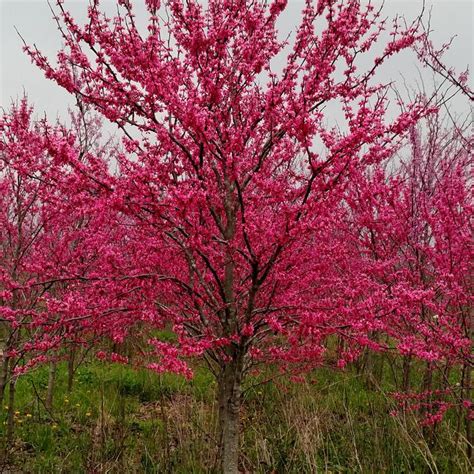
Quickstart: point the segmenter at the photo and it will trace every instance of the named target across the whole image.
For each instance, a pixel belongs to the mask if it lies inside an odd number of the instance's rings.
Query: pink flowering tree
[[[472,459],[472,432],[471,423],[474,413],[472,405],[472,312],[473,302],[472,273],[473,250],[472,246],[473,214],[472,186],[469,173],[472,169],[472,131],[455,123],[447,128],[440,117],[436,116],[427,121],[424,134],[422,128],[414,128],[411,133],[412,157],[402,171],[402,178],[406,180],[400,210],[405,217],[406,237],[402,261],[410,273],[406,275],[406,290],[415,296],[404,298],[411,307],[411,311],[406,311],[406,318],[397,325],[402,328],[399,349],[407,357],[420,357],[426,361],[422,390],[425,396],[417,406],[431,414],[423,422],[433,425],[441,420],[445,411],[451,407],[460,407],[460,414],[464,413],[467,452],[468,458]],[[450,385],[447,375],[453,366],[458,368],[460,374],[458,387]],[[436,390],[432,374],[436,369],[444,373],[440,389]]]
[[[36,293],[18,291],[18,287],[27,282],[30,277],[29,267],[34,257],[36,246],[41,237],[42,232],[41,205],[38,194],[38,183],[28,179],[28,175],[33,175],[42,165],[42,157],[44,150],[42,143],[30,128],[30,111],[24,101],[19,107],[13,109],[11,116],[3,116],[1,121],[0,164],[1,208],[0,261],[0,315],[2,327],[2,366],[0,378],[0,400],[3,400],[5,387],[16,364],[17,348],[20,342],[21,325],[35,309],[36,303],[40,295]],[[21,133],[21,139],[17,139]]]
[[[59,211],[51,206],[58,196],[57,178],[61,167],[56,165],[49,149],[48,142],[62,143],[65,138],[58,128],[49,130],[45,122],[34,124],[31,117],[32,111],[25,100],[13,107],[10,112],[3,115],[0,124],[0,184],[1,188],[0,239],[0,318],[2,341],[2,364],[0,376],[0,400],[4,399],[5,387],[9,384],[9,396],[8,439],[12,437],[15,390],[15,384],[18,374],[48,359],[47,354],[60,346],[63,341],[53,326],[57,323],[55,316],[46,311],[46,298],[49,293],[62,291],[47,283],[39,283],[54,266],[52,261],[59,235],[52,230]]]
[[[58,177],[59,167],[55,165],[48,146],[49,139],[61,143],[65,137],[59,134],[59,129],[50,129],[48,133],[46,123],[32,123],[32,111],[25,98],[19,105],[13,106],[11,111],[2,116],[0,124],[0,174],[2,190],[1,197],[1,263],[0,267],[1,283],[1,304],[0,311],[2,324],[5,326],[0,393],[2,399],[7,379],[20,369],[19,364],[26,350],[30,355],[29,366],[40,360],[32,356],[37,349],[42,353],[55,346],[60,341],[43,334],[40,342],[38,339],[42,309],[44,309],[44,296],[52,286],[38,284],[53,266],[51,259],[54,252],[51,247],[52,225],[57,214],[50,205],[57,197],[58,186],[54,184]]]
[[[92,301],[84,278],[92,273],[103,250],[117,235],[113,229],[113,219],[103,210],[94,213],[91,201],[96,202],[102,188],[107,186],[99,180],[107,175],[106,160],[89,154],[87,142],[80,134],[75,135],[60,125],[51,126],[44,120],[34,122],[32,117],[33,111],[25,99],[1,116],[0,123],[0,276],[0,306],[1,350],[0,399],[4,400],[5,386],[9,385],[9,399],[8,438],[12,437],[16,377],[41,363],[51,362],[53,370],[56,361],[66,347],[86,343],[88,338],[100,336],[100,325],[91,323],[98,314],[98,310],[81,302],[85,300]],[[45,405],[51,409],[52,386]],[[90,310],[91,316],[84,319],[85,310]],[[109,226],[105,232],[104,218]],[[77,312],[81,314],[80,318],[74,317]],[[89,145],[93,137],[89,134]]]
[[[327,337],[336,334],[350,342],[341,354],[341,365],[358,355],[349,347],[371,343],[366,334],[374,328],[362,319],[364,278],[355,290],[347,287],[345,274],[354,274],[360,261],[355,250],[345,246],[344,230],[340,229],[340,203],[349,182],[359,177],[361,170],[388,157],[419,118],[432,110],[424,99],[405,103],[400,113],[387,115],[391,86],[380,81],[378,71],[398,53],[422,41],[417,22],[408,26],[395,21],[386,40],[382,34],[389,26],[372,5],[362,6],[359,1],[307,0],[295,36],[287,41],[279,38],[276,23],[287,1],[210,0],[205,7],[195,0],[146,1],[148,20],[144,31],[138,27],[131,0],[118,0],[116,16],[109,18],[101,10],[98,0],[91,0],[85,25],[79,24],[58,0],[56,19],[65,43],[54,64],[34,47],[26,50],[46,76],[99,112],[123,132],[124,153],[118,153],[119,177],[99,182],[94,209],[116,210],[119,227],[128,229],[125,236],[110,243],[95,274],[80,277],[88,281],[102,311],[108,311],[104,324],[123,338],[128,326],[140,321],[150,327],[166,327],[177,335],[173,343],[151,337],[148,367],[191,375],[187,357],[203,357],[218,381],[220,459],[224,472],[238,473],[239,423],[242,383],[247,373],[258,364],[276,363],[307,370],[322,362]],[[340,110],[340,127],[328,125],[329,106]],[[91,314],[71,301],[77,319]],[[285,63],[281,72],[274,67],[278,57]],[[115,304],[126,298],[127,304]]]
[[[367,173],[365,186],[362,179],[349,193],[348,203],[354,211],[350,237],[356,239],[353,246],[358,246],[366,266],[360,265],[379,296],[377,301],[380,307],[371,313],[377,322],[373,335],[387,335],[378,350],[395,350],[404,357],[402,380],[398,382],[403,393],[398,395],[402,406],[410,406],[422,413],[424,425],[438,423],[449,407],[460,407],[465,416],[467,445],[472,446],[471,420],[473,415],[471,401],[472,302],[472,220],[473,206],[469,173],[472,168],[472,137],[469,130],[454,123],[447,127],[439,114],[435,114],[420,124],[411,128],[406,148],[392,160],[391,166],[379,166]],[[419,392],[410,394],[410,375],[412,363],[415,359],[425,361],[426,365]],[[449,383],[448,375],[452,367],[459,368],[460,376],[457,388]],[[438,369],[441,374],[441,386],[436,388],[433,373]],[[472,457],[472,447],[468,447],[468,456]]]

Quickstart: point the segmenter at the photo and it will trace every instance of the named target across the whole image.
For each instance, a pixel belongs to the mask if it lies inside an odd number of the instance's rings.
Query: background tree
[[[472,415],[469,401],[472,337],[472,317],[469,313],[472,303],[472,196],[469,171],[472,167],[472,141],[468,122],[463,125],[451,124],[438,112],[411,129],[407,142],[411,147],[394,156],[393,161],[366,173],[367,181],[353,188],[349,202],[354,212],[354,228],[347,234],[359,240],[354,244],[360,247],[362,255],[370,262],[367,273],[386,296],[386,303],[375,316],[380,322],[379,330],[388,337],[380,348],[384,350],[395,349],[404,356],[401,380],[397,381],[404,403],[410,398],[408,391],[415,390],[413,407],[417,407],[425,419],[424,424],[437,424],[450,406],[460,407],[465,414],[468,456],[472,457],[471,448],[470,419]],[[418,358],[426,363],[420,387],[413,387],[411,382],[413,365]],[[457,388],[451,380],[450,373],[454,367],[460,368]],[[435,372],[439,372],[439,383],[435,379]]]
[[[15,392],[15,384],[18,376],[40,363],[51,362],[51,371],[45,405],[51,415],[56,362],[66,347],[87,344],[86,334],[96,334],[90,330],[93,313],[84,325],[85,306],[79,304],[84,293],[84,276],[92,271],[104,242],[99,231],[97,213],[92,212],[90,202],[98,197],[91,184],[101,177],[100,166],[106,166],[102,158],[96,162],[83,143],[62,125],[50,126],[45,120],[33,121],[33,111],[25,98],[2,116],[0,127],[0,184],[2,188],[0,252],[0,321],[2,325],[2,369],[0,379],[0,399],[3,400],[5,389],[9,383],[8,420],[9,441],[12,439]],[[68,309],[72,300],[76,306],[75,311],[81,311],[81,317],[76,319],[73,310]],[[87,216],[83,211],[83,205],[89,206]]]

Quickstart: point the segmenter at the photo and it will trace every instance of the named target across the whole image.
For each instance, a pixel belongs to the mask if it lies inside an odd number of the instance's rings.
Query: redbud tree
[[[117,15],[108,18],[96,0],[90,0],[86,24],[79,24],[58,0],[56,20],[64,42],[55,64],[32,46],[27,51],[46,76],[96,110],[122,130],[124,151],[116,156],[119,173],[94,208],[115,209],[128,235],[108,251],[102,274],[94,277],[103,287],[102,299],[134,295],[133,316],[126,321],[146,323],[150,327],[166,327],[177,335],[174,343],[152,338],[149,368],[191,374],[186,357],[202,356],[218,381],[220,459],[225,472],[238,473],[239,423],[242,383],[247,373],[258,364],[278,363],[304,370],[322,362],[325,339],[334,334],[365,345],[370,324],[357,324],[361,316],[360,298],[350,298],[341,275],[351,268],[350,252],[344,246],[343,233],[334,237],[328,230],[338,218],[338,207],[349,181],[358,177],[356,171],[389,157],[406,131],[430,109],[425,100],[416,99],[387,115],[388,104],[397,104],[396,96],[391,98],[390,85],[380,80],[379,70],[401,51],[420,43],[419,22],[408,25],[398,20],[388,23],[374,7],[355,0],[307,0],[294,35],[285,40],[279,37],[277,23],[287,1],[210,0],[205,5],[195,0],[146,0],[147,27],[139,27],[131,0],[117,0]],[[330,111],[338,109],[341,117],[339,127],[329,125]],[[114,324],[110,317],[110,332],[123,331],[126,323]],[[341,356],[351,360],[351,350]]]
[[[59,124],[52,126],[45,120],[33,120],[33,110],[24,99],[0,117],[0,349],[1,360],[0,379],[0,401],[4,398],[5,388],[9,385],[8,416],[8,439],[12,436],[16,379],[19,375],[41,363],[52,362],[53,373],[57,358],[63,357],[64,349],[88,344],[90,337],[100,337],[100,325],[90,329],[94,316],[102,315],[99,296],[89,297],[84,277],[90,275],[96,268],[98,256],[104,254],[108,244],[118,238],[112,227],[113,219],[102,209],[94,213],[91,201],[97,202],[97,196],[104,184],[98,185],[106,170],[104,154],[97,160],[89,151],[97,136],[97,123],[93,126],[87,125],[88,131],[86,140],[83,127],[75,126],[79,133],[75,134]],[[95,306],[84,304],[85,300],[95,302]],[[107,229],[102,223],[107,219]]]
[[[471,420],[473,416],[471,398],[472,305],[473,301],[472,282],[472,185],[469,174],[472,167],[472,137],[468,124],[449,123],[440,113],[432,115],[411,129],[403,155],[397,153],[390,162],[365,171],[366,183],[361,180],[348,194],[348,203],[354,211],[350,234],[366,263],[364,271],[378,293],[379,308],[374,314],[380,325],[371,337],[379,341],[380,350],[390,351],[394,349],[403,356],[403,368],[398,386],[403,393],[396,395],[402,407],[416,409],[421,415],[424,426],[439,423],[448,409],[454,407],[460,408],[459,415],[464,414],[468,457],[472,456]],[[415,359],[426,362],[419,393],[406,393],[416,389],[412,374]],[[449,375],[454,367],[458,374],[456,386]],[[434,372],[439,371],[440,382],[436,382]]]
[[[65,199],[64,186],[70,186],[78,177],[76,172],[72,173],[63,156],[71,146],[71,137],[62,126],[49,126],[45,120],[34,122],[32,118],[32,110],[25,99],[0,116],[0,335],[1,341],[0,400],[4,400],[5,386],[9,386],[7,437],[10,441],[12,436],[16,378],[22,373],[38,364],[49,360],[53,353],[63,348],[74,333],[71,326],[66,325],[60,315],[47,306],[49,298],[63,298],[65,287],[56,280],[75,252],[69,244],[78,232],[73,224],[70,201]]]

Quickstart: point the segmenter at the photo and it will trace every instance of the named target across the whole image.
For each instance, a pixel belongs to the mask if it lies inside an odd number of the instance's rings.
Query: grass
[[[189,382],[176,375],[160,375],[119,365],[90,362],[78,368],[72,393],[67,392],[66,365],[58,365],[53,415],[47,413],[42,403],[46,392],[48,369],[43,367],[19,379],[17,384],[16,417],[16,440],[10,453],[9,472],[48,473],[114,472],[119,473],[201,473],[213,471],[216,456],[215,429],[215,384],[209,373],[201,367],[197,369],[195,378]],[[385,473],[470,472],[470,466],[463,453],[462,443],[456,444],[454,434],[455,420],[448,419],[438,428],[434,444],[426,441],[420,428],[410,416],[392,416],[393,401],[386,394],[391,389],[389,381],[383,381],[376,390],[354,371],[337,372],[321,369],[312,374],[313,382],[295,383],[285,378],[259,386],[260,378],[251,378],[246,385],[242,415],[242,465],[248,472],[305,473],[319,472],[338,473]],[[5,425],[0,422],[0,437],[4,437]],[[1,421],[6,421],[6,408],[2,407]]]

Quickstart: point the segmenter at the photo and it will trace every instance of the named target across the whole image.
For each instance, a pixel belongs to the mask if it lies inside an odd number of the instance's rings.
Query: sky
[[[40,50],[52,59],[61,45],[60,35],[52,18],[47,0],[0,0],[0,45],[0,88],[1,94],[0,105],[5,108],[26,92],[38,115],[46,113],[51,121],[57,117],[66,118],[68,106],[74,103],[73,98],[55,84],[44,77],[41,71],[31,64],[29,59],[22,51],[22,42],[15,27],[29,44],[36,44]],[[453,44],[445,59],[450,66],[461,72],[469,65],[473,67],[474,38],[473,34],[474,10],[474,0],[426,0],[426,8],[431,11],[432,38],[435,44],[441,44],[456,36]],[[414,58],[402,56],[383,73],[388,79],[397,81],[403,88],[403,80],[419,81],[419,70],[416,68]],[[398,13],[409,19],[415,18],[420,11],[423,0],[385,0],[384,12],[386,16],[391,17]],[[303,4],[303,0],[289,0],[287,8],[280,21],[279,28],[283,34],[295,30]],[[85,18],[88,0],[65,0],[65,6],[78,18]],[[453,103],[461,114],[470,111],[465,102],[459,101]],[[115,0],[102,0],[105,9],[113,12]],[[133,3],[137,6],[137,14],[144,11],[144,0],[138,0]],[[430,82],[431,78],[424,76],[423,81]]]

